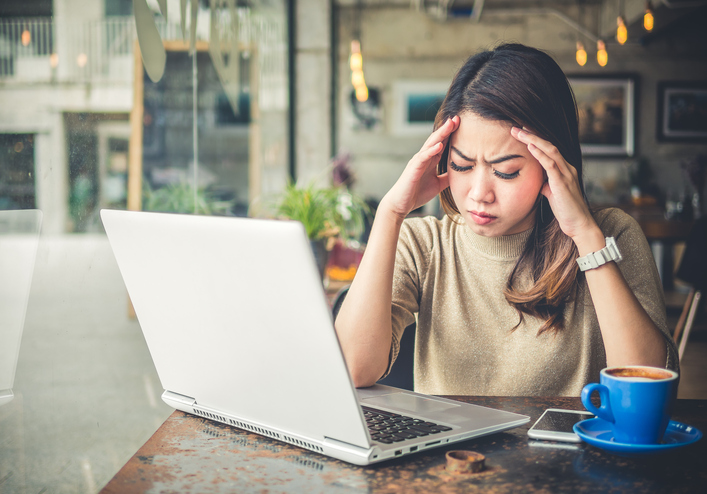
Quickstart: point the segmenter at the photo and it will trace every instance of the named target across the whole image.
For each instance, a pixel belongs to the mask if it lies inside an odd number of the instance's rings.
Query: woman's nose
[[[477,174],[472,180],[469,193],[470,198],[476,202],[483,203],[489,203],[493,202],[495,198],[493,190],[493,180],[485,170],[482,170],[482,173]]]

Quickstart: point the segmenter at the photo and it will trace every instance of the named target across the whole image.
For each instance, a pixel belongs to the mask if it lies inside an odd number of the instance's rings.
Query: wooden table
[[[528,425],[450,446],[426,451],[367,467],[358,467],[261,436],[177,411],[173,413],[153,436],[128,462],[103,489],[103,493],[181,492],[206,493],[210,492],[379,493],[445,493],[491,491],[495,493],[560,492],[579,492],[684,493],[703,492],[707,483],[707,438],[688,446],[658,455],[639,458],[620,457],[586,444],[577,445],[529,440],[526,431],[547,407],[583,409],[578,398],[450,397],[464,401],[532,416]],[[459,475],[446,472],[445,452],[452,449],[476,450],[486,456],[486,471],[476,474]],[[672,418],[707,432],[707,400],[678,400]]]

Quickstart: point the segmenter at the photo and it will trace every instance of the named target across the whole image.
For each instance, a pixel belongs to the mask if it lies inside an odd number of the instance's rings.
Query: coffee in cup
[[[657,444],[661,441],[670,419],[673,404],[677,395],[678,373],[668,369],[646,366],[622,366],[603,369],[600,374],[600,383],[592,383],[585,386],[581,394],[581,400],[587,410],[611,424],[615,441],[628,444]],[[601,406],[597,408],[591,401],[591,397],[595,390],[599,394]]]

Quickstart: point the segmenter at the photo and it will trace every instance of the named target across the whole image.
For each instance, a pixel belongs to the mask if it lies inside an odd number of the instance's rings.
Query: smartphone
[[[592,413],[586,411],[558,409],[547,409],[528,431],[528,436],[534,439],[538,439],[569,442],[581,442],[581,439],[573,432],[573,425],[581,421],[595,417]]]

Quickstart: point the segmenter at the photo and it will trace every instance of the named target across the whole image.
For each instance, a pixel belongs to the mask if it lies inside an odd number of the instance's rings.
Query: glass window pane
[[[0,383],[0,490],[11,492],[98,492],[174,410],[160,400],[163,390],[99,217],[101,208],[127,209],[135,198],[143,210],[160,190],[169,211],[193,212],[193,186],[210,207],[199,213],[244,216],[255,198],[282,190],[289,173],[288,125],[287,6],[284,0],[238,2],[235,12],[225,7],[231,2],[198,1],[196,59],[192,57],[182,32],[179,2],[168,0],[168,17],[159,12],[156,0],[147,2],[166,53],[165,75],[155,83],[147,76],[138,55],[133,1],[37,0],[29,1],[0,1]],[[196,60],[196,100],[193,85],[192,61]],[[185,19],[188,39],[191,17]]]

